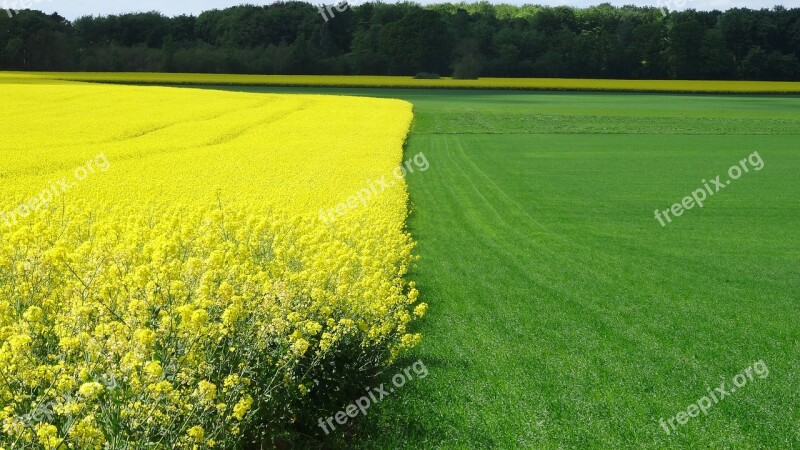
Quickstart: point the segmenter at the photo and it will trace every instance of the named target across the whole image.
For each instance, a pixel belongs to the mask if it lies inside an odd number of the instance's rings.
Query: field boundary
[[[800,95],[800,82],[746,81],[649,80],[580,79],[552,78],[483,78],[475,80],[456,80],[451,78],[433,79],[415,79],[410,77],[372,76],[288,75],[238,75],[216,74],[146,73],[100,73],[0,72],[0,79],[23,77],[57,81],[139,85],[182,86],[216,86],[290,87],[393,88],[409,89],[486,90],[623,93],[721,94]]]

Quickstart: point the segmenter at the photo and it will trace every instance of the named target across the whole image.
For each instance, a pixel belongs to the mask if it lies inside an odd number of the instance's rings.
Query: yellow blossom
[[[405,276],[413,257],[414,242],[406,230],[408,198],[406,181],[391,174],[403,160],[403,144],[412,119],[411,104],[397,100],[307,95],[254,94],[184,89],[54,82],[10,81],[2,74],[4,133],[0,156],[0,208],[11,225],[0,219],[0,279],[14,280],[0,284],[0,423],[0,449],[54,444],[53,437],[65,438],[63,448],[100,449],[125,441],[149,448],[238,447],[244,430],[260,433],[279,428],[287,423],[247,423],[255,406],[270,411],[302,404],[274,405],[275,400],[308,396],[312,381],[304,377],[307,360],[342,356],[383,365],[420,342],[420,336],[405,333],[410,322],[426,313],[424,303],[413,307],[419,294]],[[13,419],[42,398],[59,417],[70,416],[73,427],[61,429],[42,422],[34,430]],[[394,183],[372,194],[367,207],[351,201],[383,176]],[[33,198],[40,198],[36,211],[19,208]],[[54,191],[64,179],[71,185],[67,191]],[[302,411],[290,410],[283,417],[299,417]],[[112,373],[115,388],[103,384]],[[328,124],[320,135],[319,122]]]
[[[237,420],[242,420],[244,416],[249,410],[253,403],[253,398],[249,395],[245,395],[234,407],[232,416]]]

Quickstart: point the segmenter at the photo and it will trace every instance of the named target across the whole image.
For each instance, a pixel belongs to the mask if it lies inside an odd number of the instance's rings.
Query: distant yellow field
[[[402,162],[403,145],[412,117],[411,105],[404,101],[332,96],[252,94],[174,88],[66,83],[6,76],[0,82],[4,131],[0,160],[0,449],[57,448],[98,449],[129,441],[148,448],[238,448],[240,433],[256,434],[259,427],[272,429],[291,424],[303,396],[317,395],[315,379],[348,376],[328,373],[325,361],[344,358],[385,363],[419,342],[420,336],[405,329],[414,318],[424,315],[425,305],[416,305],[417,291],[404,277],[412,260],[413,241],[405,229],[408,196],[405,181],[398,177],[382,189],[364,193],[366,180],[389,176]],[[321,220],[319,210],[337,210]]]
[[[458,80],[443,78],[438,80],[416,79],[409,77],[379,76],[328,76],[306,75],[243,75],[207,74],[128,73],[34,73],[0,72],[0,78],[35,78],[51,80],[141,84],[212,85],[293,86],[437,88],[498,89],[589,91],[654,92],[695,93],[756,93],[789,94],[800,93],[800,82],[707,81],[657,80],[554,79],[536,78],[482,78],[478,80]]]

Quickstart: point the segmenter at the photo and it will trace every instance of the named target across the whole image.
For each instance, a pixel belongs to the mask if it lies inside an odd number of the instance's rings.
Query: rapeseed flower
[[[402,179],[359,209],[329,225],[318,221],[317,210],[348,200],[364,182],[388,173],[402,161],[402,148],[412,117],[410,104],[396,100],[298,95],[263,95],[185,89],[79,84],[16,84],[2,84],[5,130],[0,169],[0,276],[0,448],[112,449],[129,441],[148,448],[236,447],[243,434],[262,435],[293,423],[320,378],[331,378],[329,362],[345,359],[385,364],[420,342],[421,336],[406,331],[413,319],[423,316],[427,307],[418,301],[416,288],[405,279],[415,245],[405,229],[408,195]],[[72,185],[56,199],[49,200],[44,193],[64,181]],[[39,405],[53,405],[47,414],[32,414]]]

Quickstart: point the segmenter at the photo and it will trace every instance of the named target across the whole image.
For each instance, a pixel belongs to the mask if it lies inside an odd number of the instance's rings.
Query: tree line
[[[197,72],[202,73],[386,75],[455,76],[460,78],[489,77],[559,77],[641,79],[800,80],[800,8],[732,9],[725,11],[668,11],[653,7],[616,7],[606,4],[586,8],[497,5],[487,3],[422,5],[411,3],[367,3],[356,6],[339,4],[332,8],[300,2],[279,2],[264,6],[240,6],[169,18],[157,12],[102,16],[86,16],[70,22],[60,15],[27,10],[14,14],[0,14],[0,70]]]

